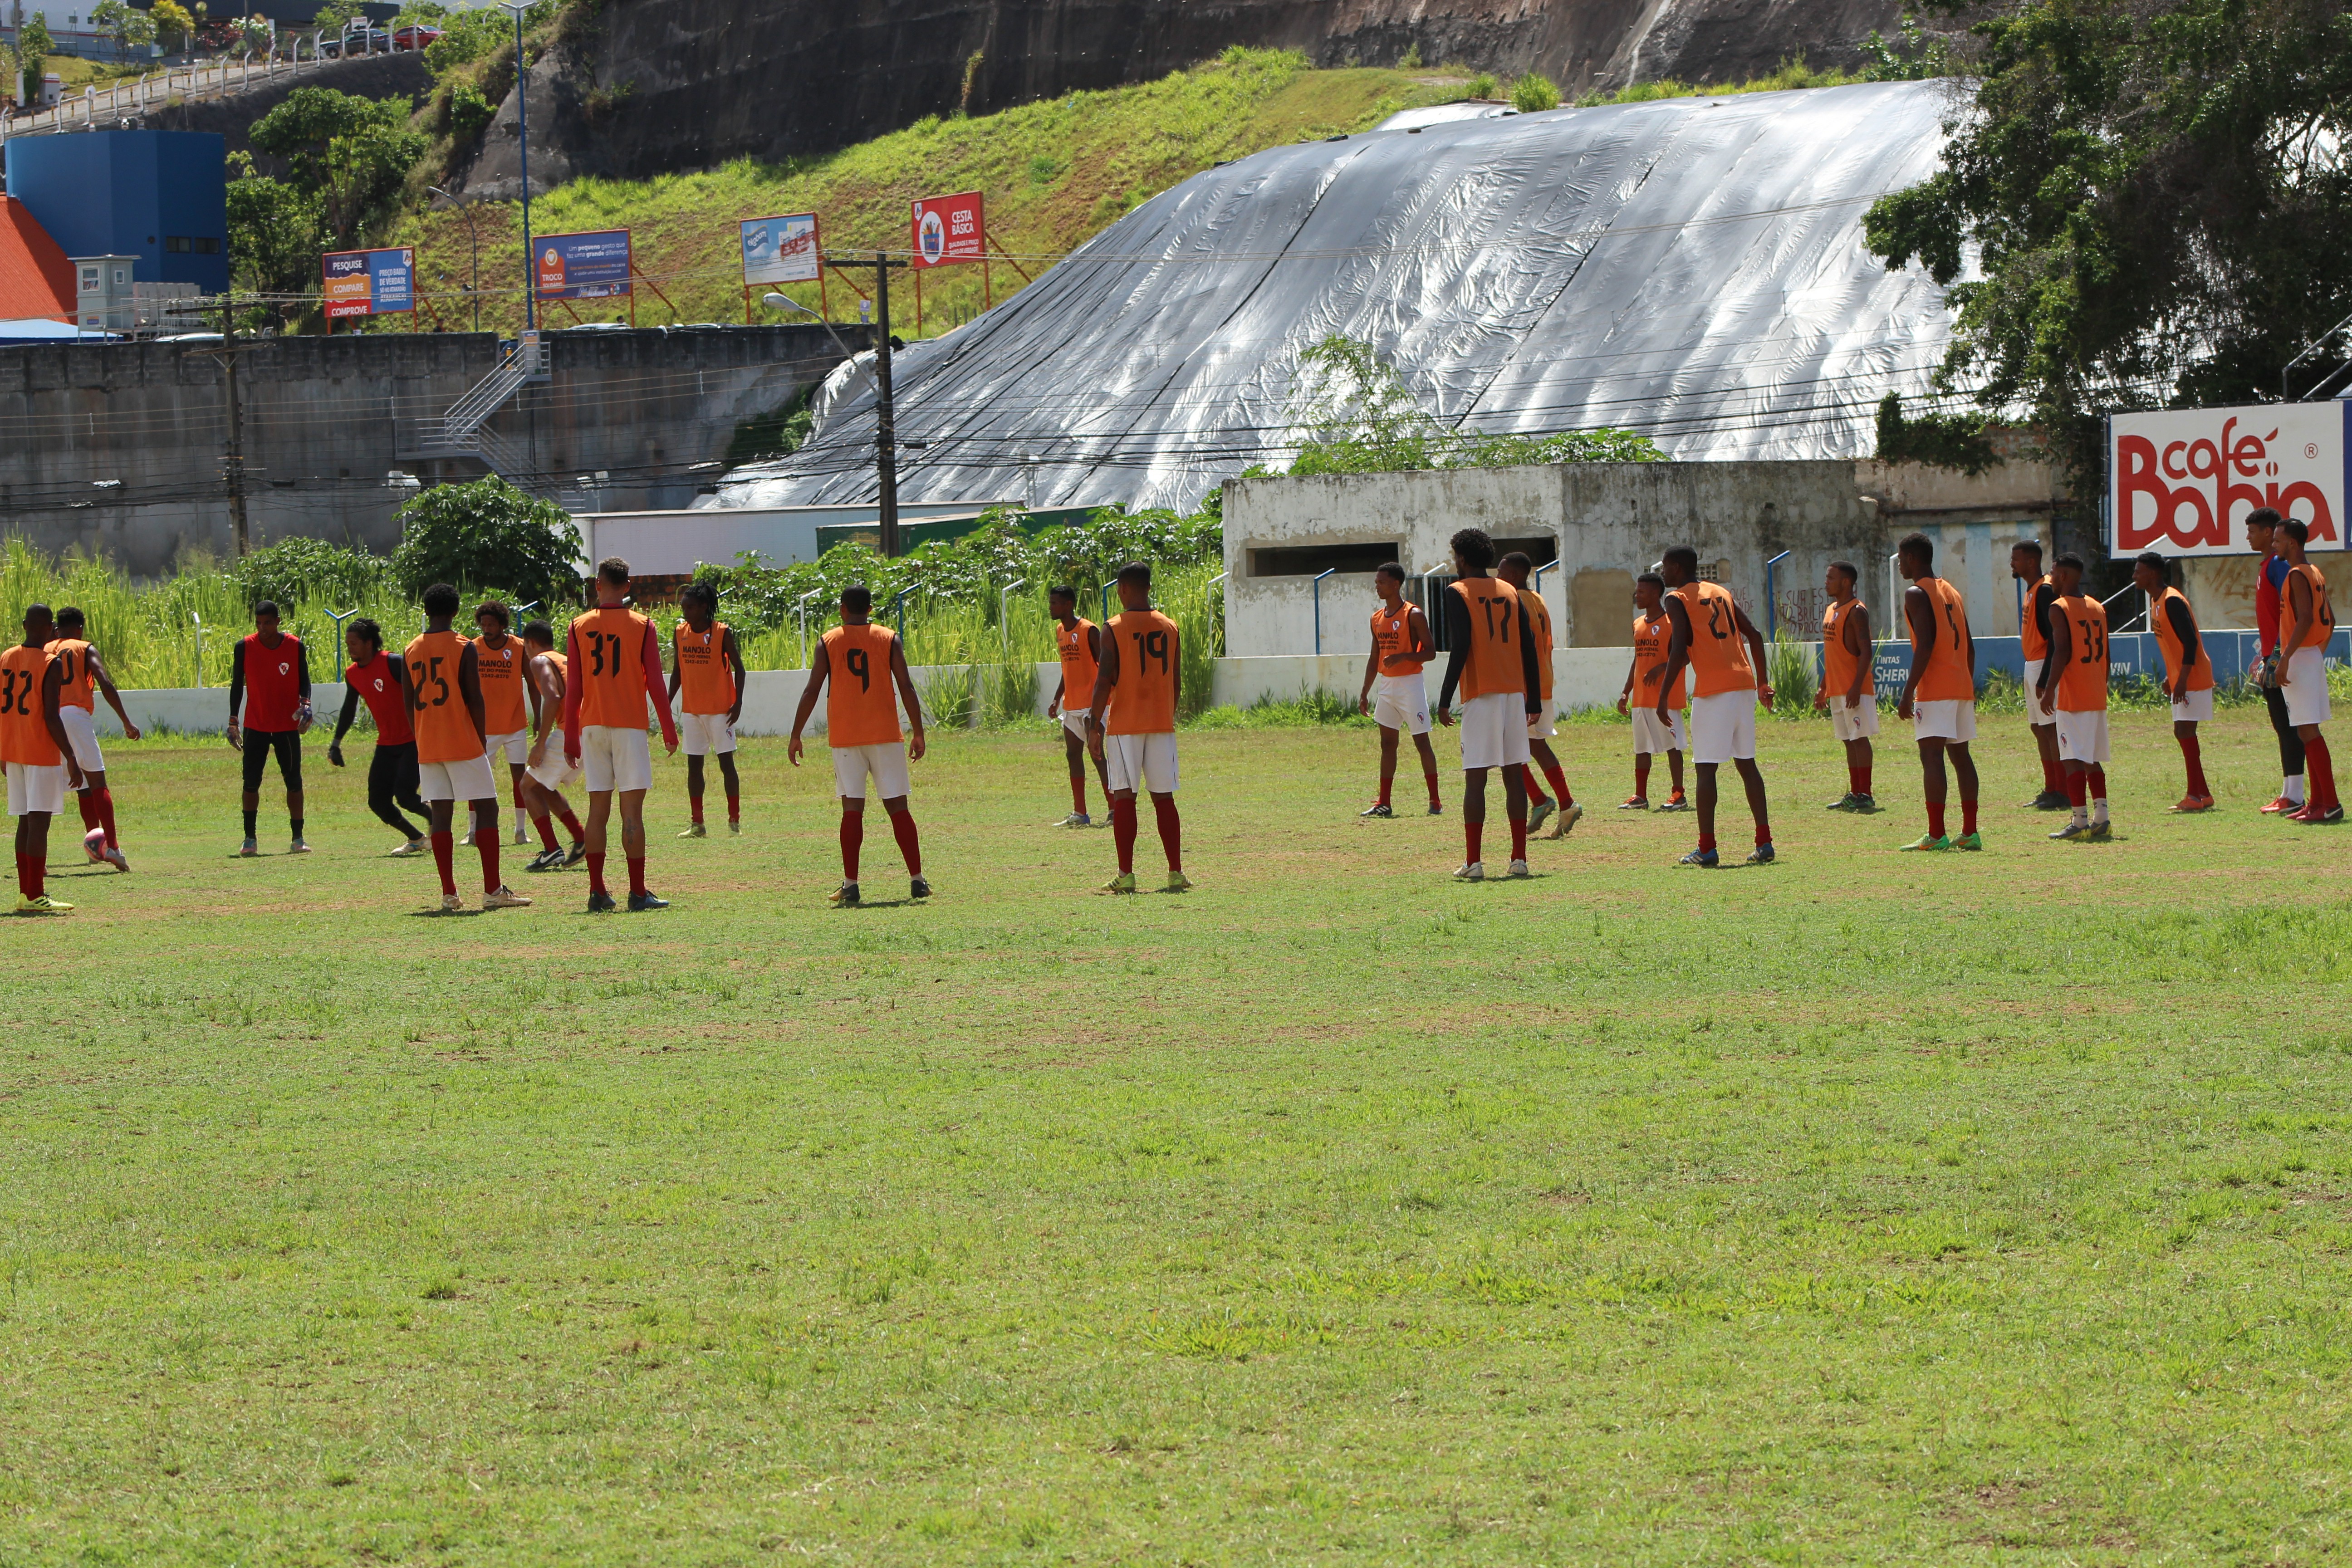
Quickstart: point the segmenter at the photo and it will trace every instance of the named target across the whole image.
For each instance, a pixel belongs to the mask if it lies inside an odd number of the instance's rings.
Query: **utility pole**
[[[241,559],[249,552],[249,539],[245,489],[241,404],[237,377],[237,347],[236,339],[233,296],[224,296],[222,360],[225,373],[228,419],[228,434],[225,469],[237,557]]]
[[[882,554],[890,559],[899,555],[899,543],[890,330],[887,287],[890,262],[885,252],[875,253],[877,316],[876,337],[877,404],[877,458],[879,477],[878,519]]]
[[[516,73],[515,80],[521,186],[521,214],[524,241],[526,330],[535,330],[536,266],[531,231],[530,183],[528,159],[527,72],[524,47],[523,19],[530,0],[499,0],[502,6],[512,16],[515,25]]]

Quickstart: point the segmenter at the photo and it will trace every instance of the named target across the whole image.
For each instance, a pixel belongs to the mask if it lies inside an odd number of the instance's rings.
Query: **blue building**
[[[110,255],[134,257],[136,282],[188,282],[208,295],[226,292],[229,280],[226,202],[225,139],[215,133],[143,131],[110,131],[11,137],[5,143],[6,194],[24,203],[37,221],[69,257]]]

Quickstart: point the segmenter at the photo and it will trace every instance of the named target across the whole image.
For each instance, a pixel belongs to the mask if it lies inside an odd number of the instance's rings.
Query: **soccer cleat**
[[[1857,815],[1865,815],[1875,814],[1879,809],[1873,795],[1857,793],[1853,796],[1853,804],[1849,809]]]
[[[465,906],[461,897],[454,892],[441,895],[437,908],[439,913],[446,914],[460,913],[464,911]]]
[[[1686,812],[1692,810],[1691,806],[1683,792],[1676,791],[1664,805],[1658,808],[1661,812]]]
[[[1395,815],[1391,804],[1384,802],[1380,802],[1360,812],[1359,816],[1364,818],[1392,818]]]
[[[1526,826],[1531,834],[1551,816],[1557,806],[1549,798],[1529,805]]]
[[[584,839],[574,841],[565,853],[562,865],[566,869],[583,861],[588,852],[585,847]]]
[[[1099,889],[1102,892],[1113,894],[1134,894],[1137,890],[1136,879],[1131,873],[1122,873],[1116,876]]]
[[[1585,814],[1585,808],[1580,804],[1571,804],[1562,810],[1547,837],[1554,840],[1565,838],[1574,828]]]
[[[1180,870],[1174,870],[1170,873],[1170,879],[1163,890],[1169,892],[1181,892],[1189,890],[1193,885],[1189,878]]]
[[[1954,850],[1966,851],[1981,851],[1984,847],[1979,832],[1971,832],[1951,839],[1949,847]]]
[[[131,867],[123,852],[118,847],[110,847],[104,853],[104,858],[106,862],[112,865],[118,872],[126,873],[130,872]]]
[[[238,853],[241,858],[256,858],[259,853],[256,839],[249,837],[244,839]]]
[[[1644,796],[1635,795],[1622,802],[1617,810],[1646,811],[1650,808],[1648,800]]]
[[[1506,874],[1506,879],[1529,879],[1532,874],[1527,861],[1523,859],[1514,859],[1509,862]]]
[[[1469,862],[1461,867],[1453,874],[1455,879],[1472,882],[1482,882],[1485,879],[1483,862]]]
[[[312,849],[302,837],[297,837],[291,839],[288,852],[290,855],[305,855],[312,853]]]
[[[861,900],[857,883],[852,880],[845,880],[828,898],[827,902],[838,908],[858,907]]]
[[[1090,816],[1085,812],[1072,811],[1057,821],[1054,826],[1064,828],[1086,828],[1093,826]]]
[[[1441,802],[1433,801],[1428,807],[1425,815],[1433,816],[1443,815],[1444,809]]]
[[[909,892],[910,899],[919,900],[931,897],[932,889],[927,879],[920,875],[915,875],[910,879]]]
[[[690,824],[687,828],[676,836],[680,838],[700,839],[707,837],[707,828],[704,823],[698,821]]]
[[[728,826],[729,834],[733,837],[740,837],[742,830],[740,817],[730,817]]]
[[[1939,851],[1950,849],[1953,846],[1949,837],[1923,834],[1919,838],[1900,847],[1901,850],[1907,852]]]
[[[526,873],[536,874],[548,872],[559,868],[562,863],[562,851],[559,848],[543,850],[527,862],[523,868]]]
[[[458,847],[474,847],[476,844],[476,829],[470,828],[457,842]]]
[[[592,891],[588,899],[586,913],[594,914],[614,912],[616,909],[616,902],[609,891]]]
[[[2086,837],[2090,841],[2105,842],[2112,840],[2112,820],[2101,819],[2093,822],[2089,826]]]
[[[1756,847],[1746,858],[1744,864],[1750,866],[1762,866],[1775,863],[1777,857],[1774,846],[1768,842]]]
[[[2330,826],[2342,824],[2344,817],[2344,809],[2339,803],[2327,807],[2324,812],[2306,816],[2305,821],[2311,825]]]
[[[2178,815],[2199,814],[2213,809],[2213,801],[2209,797],[2188,795],[2168,810],[2168,814]]]
[[[528,827],[519,826],[514,831],[510,843],[514,846],[528,846],[531,840]]]
[[[2303,803],[2281,795],[2260,808],[2262,814],[2289,814],[2301,809]]]
[[[2064,792],[2045,790],[2023,804],[2022,809],[2043,811],[2062,810],[2068,809],[2073,803]]]
[[[628,896],[626,907],[629,912],[646,912],[669,908],[668,901],[661,899],[648,890],[641,893],[634,892]]]
[[[1855,810],[1856,794],[1850,790],[1835,800],[1827,804],[1824,809],[1832,811],[1849,812]]]
[[[1717,868],[1720,863],[1718,851],[1712,848],[1692,850],[1678,860],[1678,865],[1705,868]]]
[[[2054,841],[2077,842],[2085,840],[2091,837],[2093,830],[2089,823],[2082,821],[2070,821],[2067,825],[2047,836]]]
[[[425,838],[415,838],[388,853],[387,858],[414,858],[428,854],[429,846]]]
[[[493,909],[530,907],[533,901],[530,898],[516,894],[504,884],[483,896],[483,908]]]
[[[105,857],[105,835],[103,827],[93,827],[85,834],[82,842],[88,862],[93,864],[104,863]]]
[[[56,900],[45,895],[20,898],[15,911],[20,915],[47,915],[71,912],[75,906]]]

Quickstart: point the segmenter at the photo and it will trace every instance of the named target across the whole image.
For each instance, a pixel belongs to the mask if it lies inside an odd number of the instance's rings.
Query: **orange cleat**
[[[2186,795],[2168,811],[2171,814],[2198,814],[2210,811],[2215,807],[2211,796]]]
[[[2261,808],[2262,814],[2292,814],[2302,809],[2301,804],[2292,800],[2283,795]]]

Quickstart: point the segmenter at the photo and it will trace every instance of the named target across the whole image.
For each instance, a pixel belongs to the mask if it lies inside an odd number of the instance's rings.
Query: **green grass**
[[[311,749],[313,858],[237,861],[231,757],[218,742],[120,746],[112,768],[132,877],[56,875],[79,916],[7,927],[0,1239],[0,1561],[14,1563],[1391,1563],[2078,1564],[2343,1562],[2352,1548],[2344,1488],[2352,1243],[2352,883],[2335,837],[2257,817],[2276,756],[2258,712],[2229,711],[2205,748],[2226,815],[2168,820],[2179,764],[2159,715],[2118,723],[2116,843],[2051,846],[2022,728],[1996,720],[1980,743],[1990,803],[1982,857],[1897,855],[1919,822],[1900,729],[1880,747],[1878,819],[1822,813],[1845,778],[1824,724],[1764,727],[1783,865],[1763,872],[1675,872],[1692,822],[1607,811],[1629,783],[1622,731],[1579,727],[1561,744],[1595,819],[1535,853],[1535,881],[1457,886],[1455,817],[1362,823],[1371,739],[1357,728],[1194,730],[1182,742],[1190,896],[1100,899],[1109,835],[1045,829],[1066,805],[1057,740],[1044,726],[944,739],[915,772],[934,902],[828,912],[835,823],[824,752],[795,772],[771,741],[746,749],[748,835],[679,845],[681,764],[657,763],[652,877],[670,912],[592,922],[579,874],[530,880],[541,908],[465,920],[418,920],[430,882]],[[897,887],[887,833],[866,839],[868,892]]]

